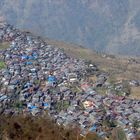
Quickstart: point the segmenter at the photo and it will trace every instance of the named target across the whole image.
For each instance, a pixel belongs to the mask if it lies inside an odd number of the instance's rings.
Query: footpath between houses
[[[0,41],[3,42],[8,41],[10,44],[9,48],[4,50],[0,50],[0,87],[0,114],[8,114],[12,116],[20,114],[38,116],[44,115],[47,112],[57,124],[66,126],[70,124],[79,126],[81,129],[81,135],[86,135],[87,132],[96,132],[100,137],[104,137],[108,136],[110,132],[105,128],[109,127],[110,131],[115,127],[122,127],[128,138],[130,139],[134,139],[139,130],[139,125],[134,127],[134,123],[140,121],[140,100],[135,100],[129,99],[124,96],[119,96],[110,92],[109,94],[101,95],[94,88],[101,88],[107,85],[106,81],[109,75],[99,70],[96,65],[87,63],[85,60],[77,59],[71,57],[66,55],[63,50],[59,49],[48,44],[39,38],[29,34],[20,31],[16,29],[12,26],[4,23],[4,24],[0,26]],[[87,77],[92,74],[97,76],[97,79],[94,84],[87,80]],[[117,89],[121,91],[121,86]],[[113,85],[108,85],[110,87]]]

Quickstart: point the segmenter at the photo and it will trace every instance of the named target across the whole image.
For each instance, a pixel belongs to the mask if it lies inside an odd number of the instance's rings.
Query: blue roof
[[[32,111],[32,110],[37,108],[38,107],[33,105],[29,107],[29,110]]]
[[[15,82],[14,80],[14,85],[17,85],[20,81],[21,80],[16,80]]]
[[[24,59],[28,59],[28,56],[26,55],[22,55],[21,58]]]
[[[0,97],[0,101],[3,100],[7,99],[8,97],[5,95]]]
[[[96,128],[96,124],[94,124],[89,130],[90,132],[94,132],[95,131],[97,127]]]
[[[43,103],[43,106],[48,107],[49,107],[49,104],[47,103]]]
[[[56,77],[54,76],[49,76],[48,78],[48,82],[56,82]]]
[[[37,57],[39,55],[35,52],[33,52],[32,56]]]
[[[28,65],[32,65],[33,63],[29,61],[25,63]]]
[[[31,60],[35,60],[35,57],[33,56],[29,56],[29,58],[27,59]]]
[[[24,85],[24,87],[28,87],[32,84],[28,82]]]

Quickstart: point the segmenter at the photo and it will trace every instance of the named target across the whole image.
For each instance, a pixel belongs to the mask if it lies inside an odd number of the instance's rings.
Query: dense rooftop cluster
[[[108,135],[105,129],[105,121],[112,127],[122,127],[127,135],[128,139],[134,139],[138,130],[134,126],[133,128],[134,121],[140,121],[140,101],[117,96],[118,95],[101,95],[96,92],[93,88],[86,80],[86,76],[90,73],[94,74],[98,72],[98,78],[94,86],[97,87],[101,87],[105,82],[108,76],[106,73],[99,72],[96,65],[91,64],[87,64],[84,60],[76,59],[66,55],[63,50],[54,47],[49,45],[38,37],[35,37],[28,33],[21,32],[10,25],[6,24],[2,24],[0,27],[0,42],[9,41],[11,46],[8,49],[0,51],[0,60],[6,64],[5,68],[0,70],[0,114],[6,114],[15,115],[20,114],[38,116],[47,113],[53,118],[58,125],[62,124],[66,126],[70,124],[79,126],[81,129],[81,134],[84,135],[88,132],[97,132],[98,136],[104,137]]]

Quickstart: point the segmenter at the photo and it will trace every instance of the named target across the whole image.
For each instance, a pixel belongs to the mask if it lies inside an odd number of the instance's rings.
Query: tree
[[[123,82],[123,92],[125,92],[128,97],[131,93],[131,88],[128,83],[129,82]]]
[[[101,137],[100,139],[96,133],[89,133],[86,135],[86,139],[84,140],[101,140]]]
[[[114,128],[112,132],[112,139],[115,140],[127,140],[127,138],[124,131],[122,130],[124,129],[118,128]]]
[[[140,122],[138,120],[134,120],[132,125],[134,129],[135,129],[139,128]]]

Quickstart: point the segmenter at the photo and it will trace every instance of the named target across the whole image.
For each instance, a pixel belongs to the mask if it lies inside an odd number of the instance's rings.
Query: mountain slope
[[[140,10],[139,6],[140,2],[139,0],[94,0],[58,0],[40,0],[42,1],[34,0],[19,0],[21,1],[15,0],[10,1],[8,0],[0,0],[0,15],[4,17],[10,23],[16,25],[22,29],[30,30],[40,35],[49,37],[57,40],[61,40],[78,44],[81,44],[86,47],[96,49],[97,51],[110,53],[115,54],[135,55],[139,55],[140,49],[140,27],[139,16]]]

